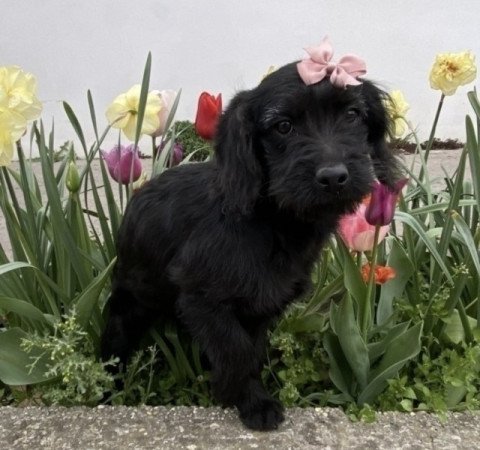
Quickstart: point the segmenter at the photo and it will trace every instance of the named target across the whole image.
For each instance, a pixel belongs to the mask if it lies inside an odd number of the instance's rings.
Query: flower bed
[[[208,383],[209,375],[197,346],[172,323],[150,331],[143,350],[135,355],[121,379],[122,389],[107,369],[118,362],[98,360],[99,337],[103,329],[110,274],[115,261],[115,237],[128,198],[149,178],[175,165],[212,157],[211,139],[221,110],[221,96],[201,95],[195,124],[178,123],[173,120],[180,96],[170,91],[149,91],[150,62],[148,58],[142,83],[114,99],[106,114],[109,125],[100,135],[92,97],[87,94],[96,141],[87,146],[82,127],[68,103],[63,106],[83,150],[84,162],[79,163],[71,145],[59,157],[53,133],[45,130],[42,121],[33,122],[30,141],[38,148],[42,175],[38,178],[23,150],[27,122],[38,118],[42,107],[35,95],[35,79],[17,68],[0,68],[0,176],[0,207],[5,217],[12,254],[0,247],[0,395],[3,403],[32,402],[69,405],[108,402],[116,404],[212,404]],[[441,186],[432,187],[427,165],[441,111],[447,95],[452,95],[458,86],[474,80],[476,70],[470,53],[438,56],[431,74],[432,87],[443,91],[426,148],[422,149],[407,118],[408,104],[398,92],[387,102],[396,138],[409,134],[416,140],[416,158],[421,165],[404,168],[409,178],[393,192],[376,186],[367,205],[360,206],[354,215],[343,220],[337,236],[332,237],[312,275],[313,289],[303,300],[291,306],[272,331],[264,380],[286,405],[342,405],[353,414],[369,417],[374,409],[447,411],[479,407],[480,369],[479,355],[480,294],[480,154],[479,137],[480,103],[475,91],[468,94],[475,116],[466,120],[467,140],[454,175],[447,177]],[[146,133],[152,137],[152,172],[144,171],[138,139]],[[100,151],[111,128],[119,128],[119,143],[110,151]],[[9,167],[14,152],[18,157],[18,171]],[[93,174],[93,160],[100,165],[100,179]]]

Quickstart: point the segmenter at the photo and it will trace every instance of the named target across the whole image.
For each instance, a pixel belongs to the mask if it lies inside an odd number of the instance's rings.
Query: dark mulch
[[[440,149],[443,150],[453,150],[463,148],[465,144],[461,142],[457,139],[450,139],[442,140],[435,138],[432,145],[432,150]],[[414,153],[416,149],[416,143],[408,142],[404,140],[394,140],[389,144],[392,149],[396,152]],[[420,144],[422,149],[426,148],[428,141],[425,141]]]

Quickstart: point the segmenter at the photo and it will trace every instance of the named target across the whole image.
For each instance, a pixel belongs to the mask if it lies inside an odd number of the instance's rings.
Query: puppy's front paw
[[[240,418],[244,424],[244,425],[253,430],[266,431],[277,429],[279,424],[284,421],[283,407],[278,401],[271,399],[262,399],[247,409],[240,410]]]

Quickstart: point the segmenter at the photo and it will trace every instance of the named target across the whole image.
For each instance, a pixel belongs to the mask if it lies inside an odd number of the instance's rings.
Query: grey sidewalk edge
[[[95,408],[29,407],[22,408],[0,407],[0,448],[37,450],[44,449],[160,449],[164,450],[173,449],[304,449],[322,448],[339,449],[480,449],[480,413],[449,413],[443,421],[436,415],[424,413],[378,413],[375,423],[351,422],[340,409],[328,408],[292,408],[286,410],[286,420],[276,432],[253,432],[242,426],[233,410],[217,408],[185,407],[114,407],[100,406]]]

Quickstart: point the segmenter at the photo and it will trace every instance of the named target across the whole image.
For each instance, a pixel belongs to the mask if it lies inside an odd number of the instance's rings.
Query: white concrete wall
[[[388,89],[401,89],[411,105],[410,119],[417,125],[422,138],[426,139],[440,94],[429,87],[428,75],[436,53],[472,50],[480,59],[480,0],[404,0],[400,1],[366,0],[323,1],[319,0],[174,0],[0,0],[1,13],[0,65],[17,64],[37,76],[39,95],[45,106],[42,118],[48,123],[54,116],[58,144],[73,136],[61,106],[60,100],[67,100],[89,129],[86,89],[92,89],[100,124],[105,125],[104,111],[114,97],[140,81],[148,51],[152,51],[153,61],[151,87],[158,89],[184,89],[177,118],[194,119],[197,97],[201,91],[222,92],[225,104],[236,91],[255,86],[269,65],[281,65],[304,56],[303,47],[318,43],[327,33],[333,42],[337,57],[348,52],[359,54],[367,61],[368,75]],[[465,94],[473,85],[460,89],[455,96],[447,98],[439,126],[439,137],[464,139],[464,117],[470,110]]]

